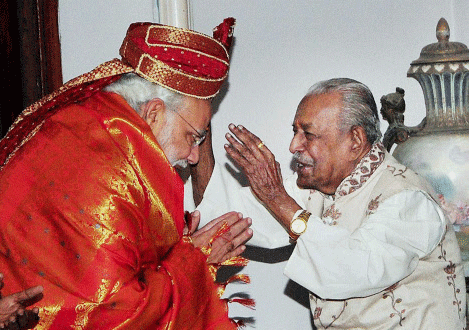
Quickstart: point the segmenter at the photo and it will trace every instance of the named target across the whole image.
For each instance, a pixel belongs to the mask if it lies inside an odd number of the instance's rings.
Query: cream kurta
[[[334,328],[343,329],[465,329],[465,285],[458,245],[452,227],[448,225],[441,210],[427,193],[427,189],[416,174],[398,163],[377,144],[357,167],[356,171],[343,181],[334,196],[328,198],[320,193],[298,188],[292,179],[286,180],[286,189],[299,205],[313,213],[308,223],[307,231],[301,236],[285,270],[287,276],[311,291],[311,304],[315,325],[320,329]],[[288,236],[285,231],[270,215],[246,188],[238,189],[232,178],[216,169],[207,188],[203,202],[199,207],[204,222],[228,210],[240,211],[253,219],[254,236],[250,243],[265,247],[275,247],[287,244]]]

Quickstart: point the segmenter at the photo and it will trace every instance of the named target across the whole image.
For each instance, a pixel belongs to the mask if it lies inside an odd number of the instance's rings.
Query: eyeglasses
[[[203,130],[202,133],[198,133],[200,132],[192,126],[186,119],[175,110],[171,109],[175,114],[191,127],[194,132],[194,134],[192,134],[193,142],[191,146],[193,148],[197,147],[198,146],[205,140],[207,133],[207,129]]]

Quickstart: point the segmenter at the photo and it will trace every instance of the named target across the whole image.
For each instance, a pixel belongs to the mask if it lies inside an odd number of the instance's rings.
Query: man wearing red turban
[[[148,23],[137,23],[130,26],[120,51],[122,59],[107,62],[88,73],[74,79],[23,111],[0,144],[0,268],[8,285],[3,294],[19,291],[36,284],[44,287],[44,298],[35,305],[39,310],[38,329],[234,329],[237,325],[227,317],[226,302],[220,300],[222,289],[213,282],[219,264],[233,264],[246,262],[239,255],[244,249],[244,243],[253,234],[249,228],[251,221],[234,212],[222,216],[196,232],[198,214],[194,214],[195,221],[184,223],[183,184],[175,169],[199,162],[198,145],[203,142],[212,113],[210,104],[227,75],[234,19],[226,19],[214,31],[214,38],[189,30]]]

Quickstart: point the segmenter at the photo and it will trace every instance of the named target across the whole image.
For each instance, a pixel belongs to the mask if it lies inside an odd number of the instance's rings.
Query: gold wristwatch
[[[299,235],[303,234],[306,230],[307,226],[307,222],[309,218],[311,215],[311,213],[305,210],[303,210],[300,214],[291,221],[290,226],[290,230],[296,237],[289,236],[294,240],[296,240]]]

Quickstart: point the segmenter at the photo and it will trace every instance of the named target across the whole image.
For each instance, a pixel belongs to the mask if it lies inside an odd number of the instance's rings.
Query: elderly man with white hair
[[[288,244],[289,239],[297,244],[285,267],[284,274],[310,291],[310,303],[315,325],[318,329],[466,329],[466,292],[459,248],[454,232],[428,186],[421,177],[395,160],[384,148],[380,141],[379,119],[373,95],[365,85],[352,79],[338,78],[320,82],[312,87],[300,102],[293,121],[293,136],[290,147],[296,166],[296,176],[283,179],[274,156],[259,138],[242,126],[230,125],[225,150],[243,171],[249,182],[250,188],[239,188],[232,178],[217,166],[193,168],[194,196],[204,196],[198,208],[208,219],[214,213],[235,209],[252,218],[254,235],[249,244],[272,248]],[[200,154],[205,163],[214,164],[208,143]]]

